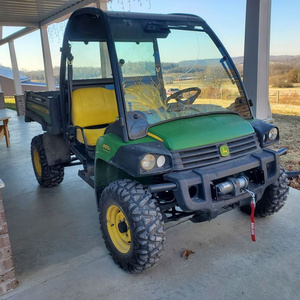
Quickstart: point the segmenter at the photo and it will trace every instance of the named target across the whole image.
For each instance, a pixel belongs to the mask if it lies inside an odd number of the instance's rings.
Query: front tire
[[[289,189],[287,175],[283,167],[280,167],[280,175],[276,182],[275,182],[266,188],[264,193],[262,199],[256,203],[255,217],[264,217],[272,215],[280,210],[284,206],[286,202]],[[241,207],[242,211],[250,215],[251,211],[250,205],[246,205]]]
[[[38,182],[43,188],[53,187],[59,184],[63,181],[64,175],[64,166],[60,165],[49,166],[47,160],[44,148],[43,141],[43,135],[38,135],[33,138],[31,142],[31,153],[32,163],[35,175]]]
[[[124,270],[131,273],[139,273],[155,265],[161,256],[165,242],[165,234],[163,226],[162,216],[158,207],[156,207],[155,202],[150,193],[144,189],[142,185],[130,180],[120,180],[112,183],[103,191],[99,204],[99,219],[101,229],[106,246],[116,263]]]

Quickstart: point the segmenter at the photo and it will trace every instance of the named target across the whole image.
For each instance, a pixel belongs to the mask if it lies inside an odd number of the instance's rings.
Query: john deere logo
[[[229,147],[227,145],[224,145],[220,146],[220,152],[221,156],[222,156],[224,157],[229,155],[230,154]]]
[[[107,151],[105,152],[110,152],[111,149],[110,146],[109,146],[105,144],[103,144],[102,148],[103,146],[103,150]]]

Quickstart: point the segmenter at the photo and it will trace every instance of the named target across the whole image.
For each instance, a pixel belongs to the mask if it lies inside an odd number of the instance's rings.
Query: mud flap
[[[61,135],[51,135],[47,133],[46,132],[43,136],[43,142],[44,148],[46,155],[47,161],[49,166],[70,162],[71,158],[71,154],[68,146],[65,141]]]

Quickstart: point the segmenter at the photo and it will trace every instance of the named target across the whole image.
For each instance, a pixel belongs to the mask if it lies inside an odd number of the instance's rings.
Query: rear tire
[[[112,183],[103,191],[99,204],[100,211],[99,216],[100,226],[106,246],[114,260],[121,268],[130,273],[139,273],[155,265],[161,256],[165,242],[165,234],[163,226],[162,215],[150,193],[144,189],[142,185],[130,180],[119,180]]]
[[[276,182],[275,182],[266,188],[264,193],[262,199],[256,203],[255,217],[264,217],[272,215],[280,210],[284,206],[286,202],[289,189],[287,175],[283,167],[280,167],[280,175]],[[246,205],[241,207],[242,211],[250,215],[251,211],[250,205]]]
[[[64,175],[64,167],[61,165],[49,166],[47,160],[43,144],[43,135],[38,135],[33,138],[31,142],[31,155],[32,163],[35,175],[37,180],[41,186],[46,188],[53,187],[59,184],[63,181]]]

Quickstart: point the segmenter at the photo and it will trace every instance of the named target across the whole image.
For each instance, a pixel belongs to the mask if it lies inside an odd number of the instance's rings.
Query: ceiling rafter
[[[36,30],[41,27],[49,25],[52,23],[60,21],[64,18],[68,18],[73,11],[79,8],[93,4],[100,4],[100,2],[107,2],[107,0],[24,0],[0,0],[0,26],[20,26],[24,28],[11,35],[4,38],[0,39],[0,46],[12,40],[16,39]]]

